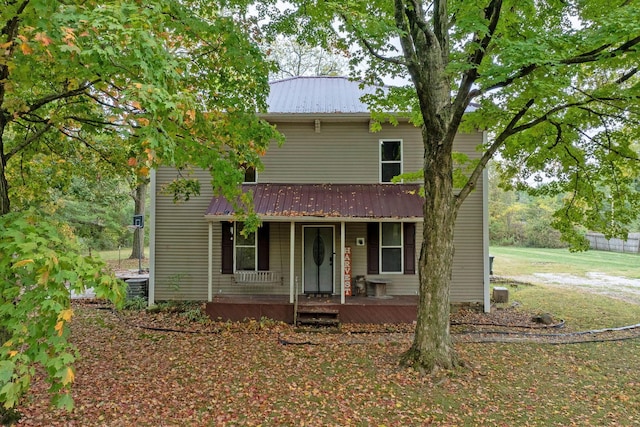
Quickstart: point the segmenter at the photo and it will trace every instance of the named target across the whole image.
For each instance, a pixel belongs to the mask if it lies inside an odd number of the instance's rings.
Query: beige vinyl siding
[[[283,147],[272,145],[264,158],[265,169],[258,174],[258,182],[289,183],[379,183],[379,140],[403,140],[403,170],[407,172],[421,169],[423,155],[420,131],[411,125],[385,126],[381,132],[369,133],[368,122],[332,122],[322,121],[320,133],[315,133],[313,123],[278,123],[278,129],[288,137]],[[201,195],[181,204],[174,204],[171,196],[161,194],[158,189],[176,177],[176,170],[169,168],[161,168],[156,172],[155,239],[155,299],[159,301],[171,299],[182,300],[206,300],[208,295],[208,241],[209,225],[204,216],[212,196],[209,173],[205,171],[193,172],[201,181]],[[468,198],[460,211],[455,231],[455,254],[452,279],[451,298],[453,302],[483,302],[484,286],[482,182],[478,182],[476,190]],[[213,294],[289,294],[290,222],[270,223],[270,270],[278,271],[282,280],[278,284],[254,286],[235,284],[231,275],[221,275],[221,224],[213,221]],[[367,274],[366,246],[356,246],[356,238],[367,236],[365,223],[350,223],[346,224],[345,245],[352,247],[352,277]],[[334,225],[335,252],[340,253],[340,223],[314,223],[310,221],[295,224],[295,279],[299,290],[302,285],[302,225]],[[367,277],[383,277],[393,280],[386,290],[391,295],[416,295],[418,288],[418,275],[387,274]],[[482,133],[458,135],[455,149],[477,157],[476,146],[482,142]],[[336,259],[334,271],[334,287],[336,294],[340,292],[341,277],[340,262]],[[416,226],[416,266],[422,240],[422,222]]]
[[[285,143],[279,147],[274,143],[263,158],[264,170],[259,172],[258,181],[273,183],[342,183],[359,184],[380,182],[379,170],[380,166],[379,152],[380,148],[380,140],[403,140],[403,172],[416,171],[422,167],[422,147],[420,130],[410,125],[385,126],[381,132],[371,133],[368,129],[368,122],[345,123],[341,122],[322,122],[320,134],[314,131],[313,122],[308,123],[279,123],[277,129],[286,136]]]
[[[208,225],[204,219],[204,215],[213,194],[209,185],[210,175],[205,171],[196,171],[193,175],[201,180],[201,195],[182,203],[174,204],[172,196],[160,193],[162,186],[176,178],[175,169],[161,167],[157,170],[156,175],[155,238],[155,268],[153,273],[155,277],[155,297],[156,301],[169,300],[207,300],[207,283]]]

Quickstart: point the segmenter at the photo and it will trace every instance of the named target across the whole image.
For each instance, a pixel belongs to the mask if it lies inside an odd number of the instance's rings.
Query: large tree
[[[221,10],[216,3],[187,0],[124,0],[108,2],[93,0],[0,0],[0,333],[0,400],[6,408],[13,408],[28,389],[36,363],[43,365],[56,403],[70,408],[69,387],[73,380],[73,354],[66,338],[71,317],[69,290],[82,291],[88,286],[95,287],[99,297],[122,298],[122,290],[113,279],[100,274],[100,264],[79,255],[64,224],[50,224],[46,204],[36,203],[53,189],[64,191],[75,174],[94,179],[107,170],[132,167],[144,178],[152,167],[162,164],[178,166],[177,179],[165,190],[173,192],[177,200],[198,191],[198,184],[189,178],[188,166],[199,166],[211,170],[212,184],[218,191],[232,198],[243,175],[242,165],[257,165],[269,141],[277,136],[273,128],[254,114],[265,108],[268,68],[260,53],[228,9]]]
[[[489,160],[499,154],[505,163],[505,180],[525,188],[537,173],[543,178],[539,192],[567,194],[564,206],[556,212],[554,224],[576,248],[585,243],[575,226],[624,232],[624,225],[639,209],[638,194],[633,191],[633,183],[639,172],[637,156],[629,144],[638,137],[640,12],[638,0],[448,0],[420,1],[414,0],[328,1],[290,0],[285,7],[262,3],[261,13],[270,14],[269,28],[276,33],[297,34],[301,40],[352,50],[353,75],[367,83],[380,83],[384,77],[404,77],[411,83],[370,100],[375,111],[404,111],[421,130],[424,144],[424,232],[419,264],[420,285],[418,315],[414,341],[402,359],[405,364],[429,371],[459,365],[449,333],[449,292],[454,252],[454,227],[460,207],[477,184]],[[456,132],[472,129],[489,130],[489,142],[479,148],[480,159],[464,161],[453,151]],[[607,193],[616,199],[616,211],[602,209]]]

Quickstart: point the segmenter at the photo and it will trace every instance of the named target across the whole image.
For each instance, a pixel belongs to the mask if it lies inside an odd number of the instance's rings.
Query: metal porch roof
[[[253,196],[255,211],[259,216],[267,219],[304,218],[302,217],[344,219],[412,219],[423,218],[423,199],[419,192],[419,185],[414,184],[266,184],[251,184],[242,186],[242,192],[253,191]],[[213,197],[205,215],[209,220],[226,219],[234,215],[233,206],[223,197]]]

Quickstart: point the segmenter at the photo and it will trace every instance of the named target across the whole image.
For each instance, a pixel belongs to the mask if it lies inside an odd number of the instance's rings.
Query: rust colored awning
[[[306,217],[348,220],[385,219],[404,220],[415,220],[423,217],[423,199],[419,192],[419,185],[415,184],[251,184],[242,186],[243,192],[252,191],[255,209],[258,216],[268,220],[289,220],[302,219]],[[223,197],[213,197],[205,216],[209,220],[223,220],[232,218],[234,214],[233,206]]]

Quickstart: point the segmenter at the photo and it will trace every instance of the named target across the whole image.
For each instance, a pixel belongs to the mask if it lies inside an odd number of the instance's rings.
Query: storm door
[[[333,261],[334,257],[333,248],[333,236],[334,232],[333,227],[328,227],[304,227],[304,252],[303,256],[304,280],[304,292],[308,294],[329,294],[333,293],[333,280],[334,272]]]

